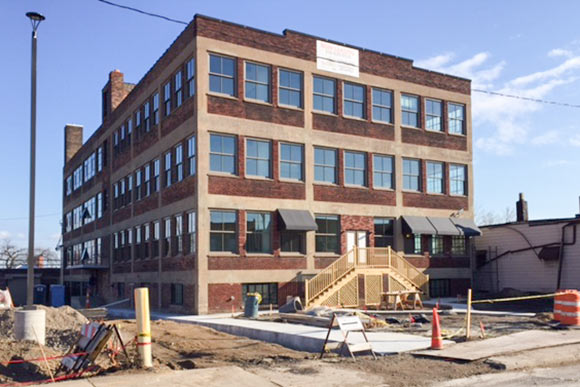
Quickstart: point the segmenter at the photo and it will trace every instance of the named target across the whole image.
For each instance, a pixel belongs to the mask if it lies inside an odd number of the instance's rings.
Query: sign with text
[[[317,69],[355,77],[359,78],[359,50],[318,40],[317,41]]]

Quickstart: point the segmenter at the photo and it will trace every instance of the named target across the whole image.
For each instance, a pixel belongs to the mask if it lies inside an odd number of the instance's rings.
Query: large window
[[[428,161],[426,164],[427,174],[427,193],[436,193],[440,194],[444,193],[444,182],[443,163],[439,162],[432,162]]]
[[[178,144],[175,148],[175,162],[176,176],[175,178],[177,182],[179,182],[183,179],[184,175],[183,166],[183,148],[182,144]]]
[[[451,249],[452,255],[464,256],[467,252],[466,245],[466,238],[463,236],[452,236],[452,242]]]
[[[373,155],[373,187],[378,188],[393,189],[393,157],[384,155]]]
[[[172,233],[171,222],[171,218],[167,217],[169,218],[164,219],[164,248],[163,255],[168,257],[171,253],[171,239]]]
[[[171,113],[171,81],[170,81],[165,84],[164,89],[164,115],[167,116]]]
[[[225,252],[230,252],[234,253],[237,251],[236,216],[236,212],[232,211],[226,211],[212,210],[210,213],[210,251]]]
[[[170,304],[173,305],[183,305],[184,292],[184,288],[183,284],[176,283],[172,283],[171,286],[171,297]]]
[[[246,145],[246,175],[263,177],[267,178],[271,177],[270,169],[271,161],[271,145],[269,141],[252,140],[248,139]]]
[[[76,190],[80,188],[82,186],[83,182],[83,166],[81,165],[75,169],[73,173],[73,189]]]
[[[153,191],[157,193],[160,189],[160,159],[156,159],[153,163],[153,174],[154,172],[153,181]]]
[[[433,299],[443,297],[451,297],[451,284],[449,279],[429,279],[429,296]]]
[[[174,78],[174,82],[175,88],[174,92],[175,96],[175,104],[176,108],[180,107],[183,101],[182,79],[182,71],[178,71],[175,75]]]
[[[194,212],[189,212],[187,215],[187,220],[188,230],[187,228],[188,236],[188,253],[195,253],[196,249],[196,213]]]
[[[318,226],[318,230],[316,232],[316,252],[326,252],[339,253],[339,234],[340,230],[339,217],[334,215],[316,215],[316,222]]]
[[[302,106],[302,74],[298,72],[281,69],[279,71],[279,104],[282,105],[291,106],[299,108]]]
[[[425,103],[426,105],[426,129],[433,131],[443,131],[441,118],[442,116],[442,105],[441,101],[435,100],[427,99]]]
[[[403,190],[420,191],[420,161],[413,159],[403,159]]]
[[[86,182],[93,178],[95,176],[96,172],[96,155],[97,154],[93,153],[84,161],[84,181]]]
[[[390,218],[374,218],[374,239],[375,247],[382,247],[393,246],[394,234],[394,219]]]
[[[404,243],[404,250],[406,254],[421,254],[423,253],[422,244],[422,236],[419,234],[412,234],[405,236]]]
[[[448,119],[449,133],[456,134],[465,135],[465,127],[464,123],[465,115],[465,106],[460,104],[450,103],[448,105]]]
[[[220,135],[216,134],[211,134],[210,139],[210,171],[221,172],[232,174],[236,173],[235,163],[236,159],[235,137],[233,136]]]
[[[331,183],[336,184],[336,156],[337,152],[335,149],[319,148],[314,148],[315,158],[314,164],[315,174],[315,181]]]
[[[344,115],[347,116],[359,118],[365,118],[365,90],[364,86],[348,83],[345,82],[344,84],[343,93]]]
[[[270,102],[270,68],[269,66],[246,62],[245,81],[245,98],[266,102]]]
[[[281,231],[280,235],[281,249],[282,252],[291,252],[296,253],[305,254],[305,232],[289,231]]]
[[[155,93],[153,97],[153,125],[158,125],[159,123],[159,93]]]
[[[314,79],[314,85],[313,96],[314,110],[322,111],[330,113],[336,113],[335,103],[336,87],[336,81],[332,79],[323,78],[315,76]]]
[[[151,128],[150,112],[151,106],[150,102],[148,100],[143,106],[144,126],[145,132],[149,132]]]
[[[366,153],[344,151],[344,162],[345,184],[349,185],[366,186]]]
[[[271,213],[260,213],[248,212],[246,216],[247,233],[246,242],[246,251],[249,253],[271,253],[272,248],[271,239]]]
[[[467,191],[466,182],[467,169],[465,165],[450,164],[449,168],[450,190],[451,195],[466,195]]]
[[[187,62],[186,68],[187,86],[187,92],[189,97],[193,96],[195,93],[195,59],[192,59]]]
[[[435,256],[436,255],[442,255],[444,252],[443,236],[439,235],[432,235],[431,240],[431,254]]]
[[[392,92],[383,89],[373,88],[372,91],[372,119],[375,121],[387,123],[392,123]]]
[[[209,77],[210,87],[210,91],[213,92],[234,96],[235,94],[235,81],[236,77],[235,70],[235,60],[231,58],[210,54],[210,72]]]
[[[282,143],[280,145],[280,176],[281,178],[297,180],[303,181],[303,145]]]
[[[188,152],[188,171],[189,175],[195,175],[196,171],[196,139],[194,135],[193,137],[191,137],[187,140]]]
[[[172,155],[171,151],[170,151],[166,153],[164,158],[165,162],[165,187],[167,187],[171,186],[172,182]]]
[[[144,168],[144,191],[143,196],[145,197],[150,195],[151,193],[151,169],[150,164],[146,164]]]
[[[178,254],[183,253],[183,216],[181,215],[176,215],[175,218],[175,239],[176,245],[174,248]]]
[[[142,197],[142,190],[141,186],[142,180],[142,173],[141,169],[138,169],[135,173],[135,200],[137,201],[141,199]]]
[[[256,284],[242,284],[242,300],[244,304],[248,293],[259,293],[262,298],[261,305],[278,305],[278,283],[258,283]]]
[[[403,125],[414,127],[419,127],[419,106],[418,97],[409,95],[402,94],[401,97],[402,121]]]

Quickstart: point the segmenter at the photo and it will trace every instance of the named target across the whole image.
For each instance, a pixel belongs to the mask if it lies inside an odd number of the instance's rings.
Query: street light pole
[[[31,70],[31,127],[30,150],[30,178],[29,221],[28,255],[27,264],[27,305],[32,306],[34,299],[33,295],[34,289],[34,242],[35,220],[35,174],[36,152],[36,78],[37,34],[37,29],[41,21],[45,19],[44,15],[34,12],[29,12],[25,15],[31,20],[32,28],[32,47]]]

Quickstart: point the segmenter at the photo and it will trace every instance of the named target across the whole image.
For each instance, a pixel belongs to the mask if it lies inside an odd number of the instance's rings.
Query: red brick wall
[[[186,98],[183,102],[181,106],[172,110],[170,115],[165,117],[161,122],[161,133],[162,137],[166,136],[188,119],[192,118],[196,119],[195,110],[195,97],[193,98]],[[182,91],[185,92],[185,87]]]
[[[402,142],[407,143],[426,146],[444,148],[448,149],[466,151],[467,149],[467,137],[447,134],[448,133],[432,132],[422,129],[402,128]]]
[[[396,195],[394,191],[379,190],[375,190],[367,188],[358,188],[324,185],[314,185],[314,200],[319,201],[354,203],[362,203],[392,206],[396,206]]]
[[[419,268],[470,268],[470,263],[469,258],[436,257],[431,257],[427,254],[424,256],[407,256],[405,257],[410,263]]]
[[[300,297],[303,302],[304,298],[304,282],[294,281],[289,282],[282,282],[278,284],[278,305],[279,307],[285,304],[288,296],[296,297]]]
[[[192,199],[195,194],[196,188],[196,180],[194,176],[188,176],[181,181],[173,184],[169,187],[164,189],[161,191],[162,199],[162,206],[165,206],[177,201],[190,197],[192,197]],[[172,171],[173,175],[176,176],[176,172]],[[187,160],[184,155],[184,164],[186,160]],[[185,169],[184,172],[185,175]]]
[[[214,194],[243,196],[273,198],[288,199],[296,199],[305,200],[305,188],[304,184],[275,181],[270,180],[250,179],[235,177],[209,176],[208,190],[210,194]]]
[[[208,270],[281,270],[290,269],[301,270],[306,269],[306,258],[302,257],[281,258],[281,257],[214,257],[208,257]]]
[[[374,246],[374,221],[373,217],[368,216],[340,215],[341,237],[340,239],[341,243],[341,254],[346,254],[347,250],[347,240],[346,231],[367,231],[367,240],[368,246]]]
[[[238,283],[233,284],[221,283],[219,284],[208,284],[208,309],[209,313],[228,312],[232,310],[232,304],[234,305],[236,313],[242,310],[243,303],[242,296],[242,285]],[[232,302],[231,297],[235,297]]]
[[[442,195],[430,195],[425,193],[403,192],[403,206],[408,207],[430,208],[439,209],[459,210],[461,207],[465,210],[469,210],[469,201],[467,197],[461,197]]]
[[[313,119],[312,125],[314,129],[339,133],[355,135],[379,139],[394,141],[394,126],[389,124],[381,124],[370,122],[370,118],[365,121],[345,118],[338,116],[312,113]]]

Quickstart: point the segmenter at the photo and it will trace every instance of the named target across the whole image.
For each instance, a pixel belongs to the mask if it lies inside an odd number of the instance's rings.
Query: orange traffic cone
[[[443,345],[440,325],[439,316],[436,308],[433,308],[432,327],[432,338],[431,349],[437,349],[435,350],[443,349]]]

